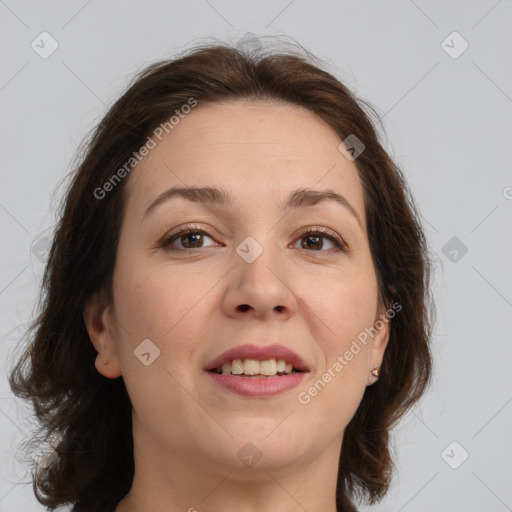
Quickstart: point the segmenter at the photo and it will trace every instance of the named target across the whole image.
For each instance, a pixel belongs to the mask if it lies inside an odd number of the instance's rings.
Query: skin
[[[349,210],[330,201],[286,213],[279,205],[296,189],[333,190],[345,196],[366,226],[362,187],[354,164],[338,150],[341,139],[326,123],[306,109],[276,102],[234,101],[196,106],[131,173],[125,192],[127,200],[115,266],[113,305],[104,305],[96,296],[84,307],[84,321],[97,353],[96,369],[109,379],[123,375],[133,406],[135,474],[132,488],[115,512],[226,511],[243,507],[243,511],[335,511],[336,477],[344,430],[357,409],[366,388],[378,381],[370,372],[374,365],[380,366],[389,337],[388,321],[307,405],[296,399],[326,372],[364,329],[372,326],[388,309],[378,302],[377,281],[367,236]],[[270,398],[245,398],[218,386],[204,372],[205,364],[229,348],[244,344],[283,344],[298,353],[312,369],[298,387]],[[207,186],[228,188],[234,197],[233,206],[205,206],[179,198],[160,205],[144,218],[144,212],[157,196],[173,186]],[[213,234],[195,238],[177,238],[172,245],[182,251],[167,252],[157,244],[169,232],[190,222]],[[303,227],[327,227],[342,237],[351,250],[342,253],[327,237],[318,241],[300,233]],[[146,367],[133,353],[144,339],[149,339],[160,349],[160,356]],[[264,250],[254,262],[246,263],[235,250],[250,235]],[[244,466],[236,453],[250,441],[263,456],[253,467]]]

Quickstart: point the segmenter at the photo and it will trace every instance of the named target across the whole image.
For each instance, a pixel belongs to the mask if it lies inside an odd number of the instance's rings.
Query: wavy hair
[[[13,393],[32,403],[39,426],[37,441],[58,435],[57,458],[46,470],[34,464],[33,483],[36,498],[50,509],[72,502],[78,512],[111,512],[130,489],[134,473],[131,403],[122,377],[108,380],[96,371],[94,364],[96,353],[86,330],[83,317],[84,304],[94,294],[100,293],[108,304],[112,299],[112,280],[125,201],[126,177],[99,201],[97,192],[144,144],[153,131],[193,97],[201,104],[241,99],[272,100],[305,107],[327,123],[342,140],[353,133],[366,147],[355,162],[363,190],[369,244],[378,279],[378,293],[382,304],[399,303],[403,308],[390,322],[390,337],[383,361],[380,379],[366,389],[358,409],[345,430],[339,462],[336,497],[338,512],[354,510],[352,500],[365,498],[372,505],[383,498],[389,487],[393,471],[390,430],[424,393],[431,381],[432,363],[430,345],[434,312],[430,289],[431,267],[428,248],[416,206],[401,171],[380,144],[374,124],[381,121],[373,108],[357,97],[306,51],[248,51],[222,43],[196,46],[178,57],[150,65],[135,77],[84,143],[70,176],[70,182],[63,198],[42,281],[38,314],[25,333],[29,340],[11,370],[9,380]]]

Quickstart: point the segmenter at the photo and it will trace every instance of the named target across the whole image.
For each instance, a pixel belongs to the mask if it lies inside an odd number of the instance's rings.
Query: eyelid
[[[190,231],[204,233],[213,239],[216,237],[205,228],[195,224],[187,224],[182,226],[164,234],[164,235],[158,243],[158,247],[163,247],[171,241],[171,239],[180,235],[190,232]]]

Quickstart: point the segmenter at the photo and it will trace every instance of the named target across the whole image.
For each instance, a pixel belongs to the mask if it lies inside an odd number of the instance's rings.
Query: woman
[[[39,501],[50,508],[71,502],[77,511],[166,511],[267,510],[350,511],[359,497],[375,504],[385,495],[391,480],[390,429],[423,394],[431,378],[430,338],[433,320],[429,286],[430,268],[427,246],[414,202],[402,175],[379,142],[369,115],[344,85],[308,58],[294,52],[246,53],[222,44],[196,48],[179,58],[154,64],[141,73],[105,116],[91,138],[67,192],[46,267],[41,314],[32,325],[30,344],[10,376],[13,392],[32,401],[41,427],[35,458],[34,488]]]

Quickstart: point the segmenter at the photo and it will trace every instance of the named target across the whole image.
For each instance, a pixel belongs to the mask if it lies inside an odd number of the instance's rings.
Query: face
[[[242,458],[262,454],[257,466],[262,469],[304,462],[326,453],[338,460],[344,429],[356,411],[367,385],[377,380],[369,374],[374,364],[380,366],[388,337],[387,323],[363,344],[360,333],[373,326],[385,311],[377,301],[377,281],[367,238],[363,191],[355,165],[338,150],[341,140],[327,124],[306,109],[278,103],[240,101],[198,106],[158,143],[130,175],[114,276],[114,298],[112,308],[105,309],[98,324],[87,311],[84,317],[92,340],[99,353],[96,368],[107,377],[123,376],[133,405],[134,440],[157,459],[169,455],[208,467],[244,468]],[[225,360],[243,359],[223,369],[251,373],[255,360],[268,360],[253,371],[272,373],[282,367],[279,358],[304,371],[275,377],[224,375],[208,371],[213,362],[226,351],[248,345],[260,350],[227,354]],[[231,199],[222,203],[197,195],[195,201],[179,195],[161,196],[172,187],[211,187],[225,192]],[[308,194],[330,191],[343,197],[346,204],[329,198],[315,202]],[[188,233],[177,234],[183,227]]]

